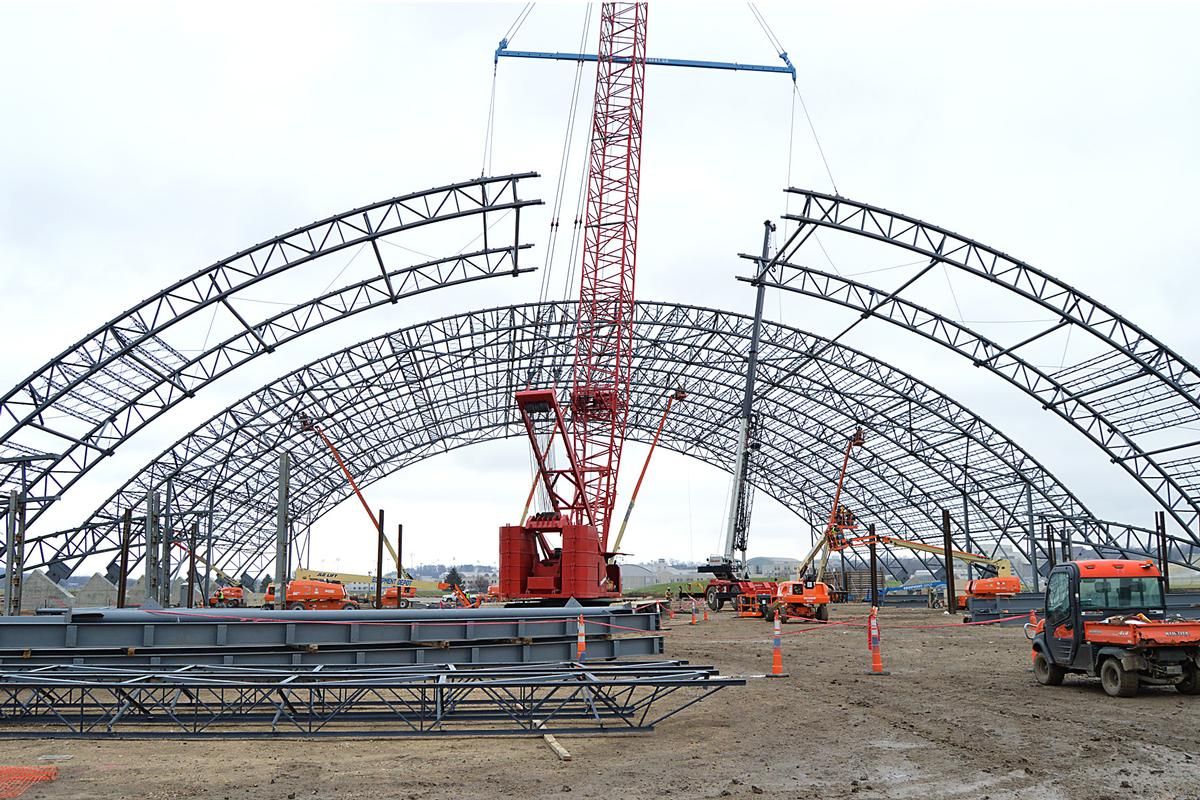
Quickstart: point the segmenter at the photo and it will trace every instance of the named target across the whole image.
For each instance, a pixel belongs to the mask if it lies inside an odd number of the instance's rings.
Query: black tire
[[[412,601],[406,598],[398,600],[398,608],[403,609],[407,609],[412,607]]]
[[[261,607],[265,610],[274,610],[274,606],[270,603],[266,603]]]
[[[236,608],[240,608],[244,605],[242,600],[235,599],[229,603],[229,607]]]
[[[1033,669],[1035,678],[1039,684],[1050,686],[1060,686],[1063,682],[1066,672],[1061,666],[1051,663],[1040,650],[1035,653],[1033,661]]]
[[[1131,697],[1137,695],[1139,681],[1136,673],[1125,670],[1117,658],[1108,658],[1103,663],[1100,670],[1101,682],[1105,692],[1111,697]]]
[[[359,606],[355,603],[351,602],[347,602],[342,605],[342,610],[358,610]]]
[[[710,610],[714,612],[720,611],[723,605],[723,601],[720,597],[716,586],[711,586],[706,590],[705,601]]]
[[[293,602],[287,605],[287,610],[303,610],[306,608],[302,602]]]
[[[820,621],[825,622],[829,620],[829,609],[827,604],[822,604],[817,606],[815,614],[816,619]]]
[[[1185,665],[1185,672],[1183,680],[1175,684],[1175,687],[1180,693],[1188,695],[1200,695],[1200,666],[1194,665],[1189,666]]]
[[[773,623],[777,610],[777,606],[768,603],[762,606],[762,616],[764,620]],[[783,609],[778,609],[781,622],[785,621],[785,614],[783,613]]]

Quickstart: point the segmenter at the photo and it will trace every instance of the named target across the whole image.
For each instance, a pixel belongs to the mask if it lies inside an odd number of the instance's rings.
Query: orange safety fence
[[[55,780],[58,775],[58,767],[47,767],[0,766],[0,800],[12,800],[20,797],[35,784]]]

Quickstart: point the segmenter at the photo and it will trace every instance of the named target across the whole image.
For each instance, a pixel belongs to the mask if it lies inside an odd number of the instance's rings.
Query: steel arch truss
[[[30,499],[28,522],[33,523],[75,482],[144,426],[223,375],[290,340],[349,315],[441,287],[530,270],[519,266],[520,236],[521,210],[541,201],[521,198],[517,187],[536,172],[478,179],[408,194],[320,220],[247,249],[192,274],[113,319],[41,367],[0,400],[0,489],[21,488]],[[288,297],[292,271],[301,266],[332,264],[331,273],[341,264],[321,260],[342,252],[364,253],[377,268],[371,277],[339,283],[345,266],[316,298],[258,317],[247,289]],[[181,324],[206,308],[227,316],[231,336],[196,353],[180,332]],[[452,256],[414,258],[405,237],[434,224],[450,227],[467,243]]]
[[[251,394],[179,441],[114,494],[82,528],[30,539],[30,566],[50,566],[55,574],[65,575],[94,554],[116,555],[119,517],[127,508],[139,509],[148,490],[167,494],[166,513],[187,528],[197,521],[204,532],[211,509],[215,560],[226,572],[258,574],[272,558],[275,460],[284,448],[292,454],[293,522],[307,527],[348,496],[349,490],[325,448],[297,424],[301,414],[318,418],[336,439],[361,486],[426,458],[478,442],[524,435],[512,401],[513,391],[526,383],[553,384],[569,377],[574,355],[574,305],[549,303],[493,308],[427,322],[372,339],[309,364]],[[887,532],[940,541],[940,508],[953,508],[960,540],[989,554],[1027,552],[1035,515],[1091,519],[1086,506],[1016,444],[963,407],[913,377],[854,350],[784,325],[767,323],[761,340],[758,408],[763,446],[754,484],[803,518],[811,529],[819,528],[831,501],[830,467],[839,457],[846,435],[860,423],[872,432],[846,482],[847,501]],[[659,444],[727,470],[732,461],[752,320],[742,315],[698,307],[642,302],[635,321],[630,437],[647,442],[658,422],[666,392],[682,386],[689,396],[669,417]],[[907,575],[907,567],[889,553],[886,566],[897,576]],[[805,548],[811,531],[797,531],[796,551]]]
[[[1200,566],[1200,440],[1189,426],[1200,420],[1200,374],[1194,366],[1139,327],[1078,290],[1029,265],[972,240],[906,216],[848,199],[794,188],[789,192],[803,200],[801,212],[787,217],[800,225],[792,242],[760,275],[762,283],[854,309],[863,318],[876,317],[939,343],[1011,383],[1077,429],[1133,477],[1173,516],[1184,531],[1169,541],[1171,561],[1193,567]],[[937,310],[901,298],[918,279],[940,264],[1004,290],[1015,298],[1054,315],[1038,332],[999,342]],[[890,244],[928,259],[928,263],[896,289],[884,289],[797,263],[798,251],[817,229],[827,229]],[[1071,326],[1091,334],[1091,356],[1066,361],[1059,369],[1041,368],[1023,355],[1031,346]],[[1112,541],[1131,551],[1154,552],[1153,532],[1131,526],[1087,526],[1091,532],[1113,530]]]

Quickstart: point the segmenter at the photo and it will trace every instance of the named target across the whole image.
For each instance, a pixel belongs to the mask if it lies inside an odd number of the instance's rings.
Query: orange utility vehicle
[[[294,580],[286,583],[285,606],[287,610],[354,610],[360,607],[348,595],[344,585],[339,583],[308,580]],[[268,610],[275,609],[275,585],[271,584],[267,587],[263,608]]]
[[[829,620],[829,611],[830,593],[828,585],[822,582],[810,580],[794,580],[779,583],[774,598],[764,607],[764,618],[772,622],[777,611],[782,623],[790,619],[814,619],[822,622]]]
[[[239,586],[225,586],[216,589],[208,599],[208,606],[213,607],[226,608],[224,607],[237,608],[245,607],[245,593],[243,587]]]
[[[1172,685],[1183,694],[1200,695],[1200,621],[1167,616],[1161,574],[1151,560],[1086,560],[1061,563],[1048,576],[1044,619],[1025,624],[1026,636],[1031,640],[1034,677],[1043,685],[1061,685],[1067,672],[1099,677],[1105,693],[1115,697],[1135,696],[1140,685]]]

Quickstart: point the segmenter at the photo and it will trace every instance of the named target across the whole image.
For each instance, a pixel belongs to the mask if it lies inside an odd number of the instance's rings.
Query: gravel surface
[[[918,628],[954,621],[940,613],[921,609],[884,609],[881,620],[885,677],[866,676],[869,660],[862,627],[788,624],[784,641],[785,679],[750,678],[746,687],[727,689],[662,724],[652,735],[559,738],[574,759],[560,763],[541,739],[297,741],[1,741],[0,764],[57,764],[59,780],[30,789],[26,798],[343,798],[536,798],[564,796],[611,799],[676,797],[967,798],[978,800],[1009,798],[1200,798],[1200,698],[1185,697],[1172,689],[1150,688],[1134,699],[1109,699],[1094,680],[1071,678],[1059,688],[1037,686],[1030,671],[1029,648],[1019,627]],[[763,621],[736,619],[726,611],[693,628],[682,617],[668,624],[667,656],[718,666],[726,675],[760,675],[771,668],[770,626]],[[860,606],[838,606],[833,610],[833,623],[863,612]]]

